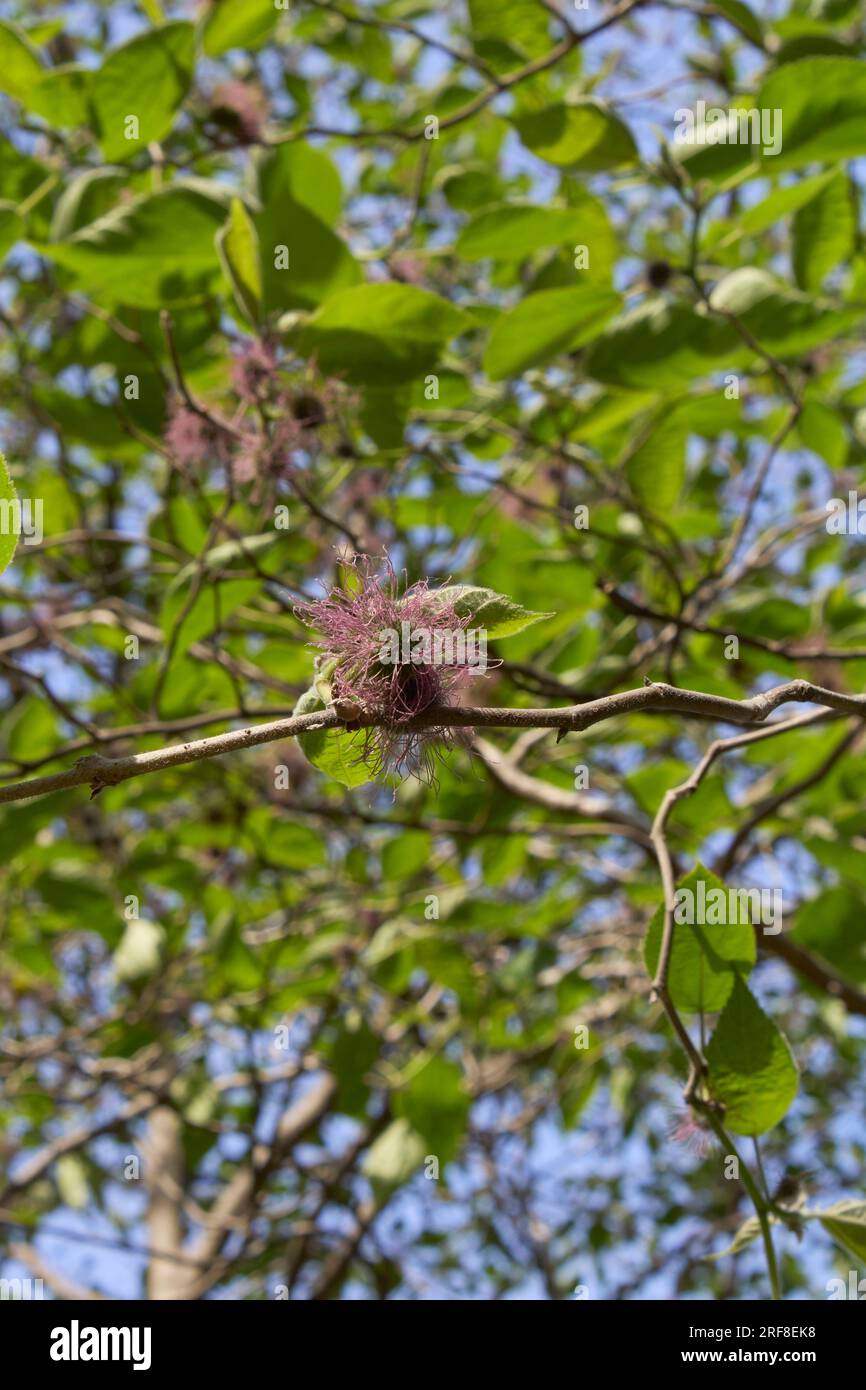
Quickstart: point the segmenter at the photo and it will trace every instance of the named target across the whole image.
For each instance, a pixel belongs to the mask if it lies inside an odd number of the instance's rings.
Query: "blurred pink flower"
[[[670,1136],[673,1141],[684,1145],[699,1158],[706,1157],[713,1145],[714,1137],[712,1131],[702,1124],[692,1110],[680,1112],[676,1123],[671,1130]]]
[[[407,284],[417,286],[423,284],[426,278],[424,262],[418,258],[407,253],[398,253],[390,258],[388,264],[393,278]]]
[[[254,144],[261,140],[267,113],[267,104],[261,90],[256,86],[237,80],[231,80],[220,85],[213,94],[213,113],[219,117],[228,115],[239,143]]]
[[[240,484],[248,483],[258,478],[264,470],[262,440],[258,435],[251,435],[242,444],[232,460],[232,474],[235,481]]]
[[[171,407],[169,421],[165,434],[165,445],[170,455],[178,466],[184,468],[211,462],[224,462],[228,456],[227,439],[224,432],[206,418],[179,401]]]
[[[266,392],[267,388],[271,383],[277,368],[277,357],[274,345],[264,340],[250,340],[236,353],[231,370],[231,382],[238,396],[245,404],[254,405]]]

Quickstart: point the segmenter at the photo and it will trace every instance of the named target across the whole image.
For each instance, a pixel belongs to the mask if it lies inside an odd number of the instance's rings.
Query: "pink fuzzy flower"
[[[261,437],[251,434],[241,445],[232,462],[232,476],[239,485],[251,482],[259,477],[265,470]]]
[[[417,257],[407,253],[399,253],[390,257],[389,266],[393,278],[403,283],[415,286],[422,285],[426,278],[426,269],[422,260]]]
[[[286,414],[276,422],[273,433],[273,444],[275,455],[278,462],[280,454],[288,454],[305,444],[303,425],[290,415]]]
[[[267,111],[267,105],[260,89],[243,81],[231,80],[219,86],[213,94],[213,114],[224,121],[227,117],[240,144],[255,144],[261,140]]]
[[[713,1146],[714,1137],[712,1131],[707,1128],[690,1109],[680,1113],[676,1125],[672,1128],[670,1136],[673,1141],[683,1145],[699,1158],[705,1158]]]
[[[171,409],[169,422],[165,434],[165,445],[171,457],[180,468],[187,468],[212,462],[224,462],[227,456],[227,439],[223,433],[203,416],[181,403],[176,403]]]
[[[231,374],[232,384],[238,396],[245,404],[254,405],[265,395],[277,369],[277,357],[274,345],[266,341],[254,340],[245,344],[236,354],[233,362]]]
[[[377,722],[378,727],[365,727],[360,758],[375,771],[411,772],[432,781],[436,743],[453,741],[451,731],[443,726],[409,730],[405,725],[429,708],[453,704],[458,693],[479,671],[467,657],[467,643],[459,641],[470,623],[423,581],[407,586],[405,571],[400,580],[387,557],[380,569],[368,557],[351,557],[354,584],[348,590],[333,588],[326,597],[297,607],[300,619],[323,634],[318,644],[324,660],[337,662],[330,678],[333,701]]]

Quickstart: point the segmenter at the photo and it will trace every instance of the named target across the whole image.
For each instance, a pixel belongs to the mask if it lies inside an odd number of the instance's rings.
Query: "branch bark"
[[[565,708],[539,709],[475,707],[432,707],[401,727],[410,730],[443,727],[557,728],[564,733],[584,730],[608,719],[636,712],[671,713],[743,725],[761,724],[779,707],[788,703],[812,703],[840,713],[866,716],[866,696],[828,690],[805,680],[793,680],[766,692],[740,700],[649,681],[644,686]],[[199,740],[116,759],[87,754],[65,772],[12,783],[0,789],[0,803],[10,803],[86,784],[93,793],[141,775],[184,765],[322,729],[374,727],[378,721],[366,717],[348,725],[332,707],[321,711],[248,727]]]

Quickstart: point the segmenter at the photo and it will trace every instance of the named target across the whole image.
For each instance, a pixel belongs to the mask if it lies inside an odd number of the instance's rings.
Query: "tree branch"
[[[565,708],[542,709],[434,706],[399,727],[408,730],[463,727],[556,728],[564,733],[584,730],[616,716],[637,712],[673,713],[737,724],[760,724],[775,710],[786,703],[813,703],[837,712],[866,716],[866,696],[828,690],[805,680],[793,680],[763,693],[740,700],[649,681],[644,686]],[[347,723],[333,707],[320,711],[248,727],[199,740],[116,759],[88,754],[65,772],[14,783],[0,789],[0,803],[14,802],[79,786],[89,785],[93,793],[141,775],[200,761],[314,731],[341,728],[352,731],[381,725],[380,721],[365,717]]]

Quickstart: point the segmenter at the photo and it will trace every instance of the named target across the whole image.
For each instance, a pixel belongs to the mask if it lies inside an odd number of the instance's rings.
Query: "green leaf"
[[[634,163],[637,158],[637,149],[630,130],[619,118],[599,102],[588,100],[573,105],[557,104],[536,112],[529,112],[514,118],[514,124],[524,145],[540,158],[559,167],[592,171],[611,169]]]
[[[259,241],[265,312],[316,308],[331,295],[360,283],[360,267],[333,228],[341,213],[342,189],[339,175],[325,153],[301,142],[290,142],[268,150],[258,150],[248,166],[246,183],[257,208],[253,218]]]
[[[790,599],[772,597],[758,601],[743,601],[741,612],[735,609],[737,630],[743,633],[771,639],[782,640],[805,634],[809,628],[809,613],[803,606]]]
[[[739,214],[734,225],[727,219],[716,222],[707,237],[705,245],[726,247],[745,235],[756,235],[779,224],[790,214],[799,210],[838,175],[832,171],[802,179],[793,184],[778,188],[756,204]]]
[[[9,249],[19,240],[24,239],[24,224],[12,203],[0,203],[0,262],[4,258]]]
[[[160,141],[171,129],[177,111],[190,88],[195,56],[195,29],[190,22],[178,21],[145,31],[110,53],[92,80],[92,98],[104,160],[124,160],[151,143]],[[137,134],[130,118],[136,118]]]
[[[36,759],[47,755],[56,747],[58,738],[55,712],[44,699],[38,699],[35,694],[29,694],[18,700],[5,716],[2,725],[5,749],[8,756],[19,760]],[[0,541],[5,541],[5,534],[0,533]]]
[[[794,941],[826,960],[845,976],[858,983],[866,981],[866,940],[862,929],[863,915],[863,895],[844,884],[827,889],[798,909],[791,937]]]
[[[739,1134],[758,1135],[768,1131],[784,1117],[796,1094],[798,1085],[798,1070],[786,1039],[762,1010],[746,986],[737,974],[730,998],[722,1013],[705,1053],[708,1066],[708,1082],[712,1095],[725,1106],[724,1124]]]
[[[674,1005],[681,1011],[714,1013],[722,1009],[730,997],[740,971],[749,972],[756,961],[755,932],[750,922],[692,924],[675,920],[668,974],[668,989]],[[728,889],[716,875],[699,864],[678,885],[678,890],[687,890],[694,895],[691,901],[697,906],[699,893],[706,892],[707,915],[710,915],[710,893],[721,890],[728,904]],[[658,908],[649,924],[644,945],[644,955],[648,973],[654,978],[661,950],[664,917],[663,908]],[[730,914],[726,909],[717,915],[724,917],[747,915],[737,912]],[[706,890],[698,888],[702,882]]]
[[[219,983],[229,987],[233,991],[243,991],[253,989],[262,983],[264,972],[262,964],[250,947],[244,940],[238,922],[232,922],[220,938],[216,955],[219,968]]]
[[[325,729],[297,735],[297,741],[308,761],[328,776],[350,788],[364,785],[371,780],[370,772],[362,760],[363,746],[363,734],[350,734],[342,729]],[[326,709],[326,702],[319,690],[313,686],[300,697],[293,712],[296,716]]]
[[[486,588],[470,585],[450,585],[432,591],[430,597],[435,602],[452,605],[460,618],[469,618],[472,626],[482,628],[486,631],[488,640],[501,639],[515,635],[535,623],[553,617],[554,613],[529,611],[509,598]]]
[[[380,863],[384,877],[388,881],[411,877],[430,864],[432,851],[431,837],[428,832],[410,830],[395,836],[386,843],[382,850]]]
[[[257,233],[252,220],[240,199],[233,198],[228,222],[216,235],[216,245],[226,275],[240,310],[253,325],[258,324],[260,319],[262,296],[262,280]]]
[[[720,361],[725,362],[736,344],[733,330],[730,325],[713,321],[682,304],[654,298],[629,311],[611,325],[588,349],[585,363],[587,374],[600,381],[619,386],[680,388],[683,382],[716,369]]]
[[[382,450],[398,448],[403,444],[409,412],[412,402],[412,387],[405,385],[397,389],[368,387],[364,392],[360,413],[360,422],[364,430]]]
[[[547,208],[528,205],[523,206],[511,204],[487,209],[472,219],[462,231],[455,245],[455,254],[468,259],[520,259],[542,249],[572,244],[583,239],[583,224],[580,210],[573,208]]]
[[[63,241],[73,236],[78,230],[91,224],[112,211],[116,206],[120,192],[126,186],[127,172],[116,168],[97,168],[84,171],[68,181],[55,206],[50,229],[51,240]]]
[[[51,175],[50,168],[18,150],[7,138],[0,134],[0,197],[9,202],[18,203],[44,183]]]
[[[836,870],[846,878],[862,887],[866,887],[866,862],[861,850],[852,844],[843,842],[837,838],[825,838],[821,836],[809,835],[803,841],[804,848],[822,863]]]
[[[92,84],[94,75],[93,70],[76,63],[70,63],[47,71],[43,77],[31,89],[27,101],[30,110],[40,115],[51,126],[60,129],[87,125],[90,118],[90,103]]]
[[[264,308],[269,314],[283,310],[312,309],[328,299],[357,285],[361,278],[360,268],[343,241],[308,208],[286,196],[279,196],[255,214],[253,219],[260,246]]]
[[[660,514],[674,507],[679,500],[685,477],[688,430],[683,419],[674,411],[656,423],[647,437],[631,452],[625,463],[626,476],[633,493],[645,507]]]
[[[30,940],[15,943],[9,947],[9,954],[16,963],[21,965],[29,974],[57,985],[60,980],[60,975],[50,952],[42,941]]]
[[[811,13],[815,15],[816,19],[833,23],[840,23],[852,16],[859,4],[859,0],[812,0]]]
[[[399,1117],[393,1121],[374,1142],[365,1155],[362,1164],[362,1171],[383,1195],[408,1181],[418,1170],[425,1156],[426,1148],[423,1139],[413,1130],[407,1118]]]
[[[769,74],[759,90],[754,104],[761,109],[782,111],[782,149],[778,156],[764,156],[764,162],[775,172],[819,161],[839,162],[866,152],[866,65],[858,57],[818,56],[787,63]]]
[[[735,186],[750,174],[759,172],[763,139],[778,149],[779,131],[779,118],[771,111],[762,112],[751,95],[743,93],[734,97],[723,107],[710,107],[700,121],[694,115],[691,129],[683,136],[681,132],[686,108],[679,108],[675,114],[677,129],[672,152],[675,159],[684,165],[691,180],[708,179]],[[774,160],[769,172],[774,172],[778,161]]]
[[[20,513],[16,490],[9,472],[4,455],[0,451],[0,521],[0,575],[4,572],[12,562],[16,552],[20,530]]]
[[[291,203],[304,207],[329,227],[333,227],[340,217],[342,209],[342,186],[338,171],[323,150],[301,141],[292,141],[270,148],[258,148],[251,158],[247,172],[247,187],[261,205],[267,207],[275,203]]]
[[[734,27],[749,38],[757,45],[763,47],[764,41],[763,28],[759,19],[742,0],[714,0],[714,9],[730,20]]]
[[[544,290],[529,296],[495,322],[484,356],[484,370],[493,381],[516,375],[563,352],[575,349],[597,335],[614,315],[621,304],[620,296],[615,292],[591,286]]]
[[[225,191],[200,180],[178,180],[168,187],[119,207],[62,242],[34,243],[41,253],[73,272],[87,291],[125,304],[158,309],[168,303],[201,294],[219,269],[214,241],[226,217]]]
[[[301,351],[316,356],[320,369],[329,375],[343,374],[351,381],[363,384],[394,384],[411,381],[434,371],[442,346],[472,325],[469,316],[456,306],[430,292],[410,286],[387,283],[363,285],[334,295],[312,316],[297,337]]]
[[[0,92],[4,92],[26,106],[30,92],[42,80],[46,70],[37,51],[18,27],[0,19]]]
[[[155,973],[160,966],[165,942],[165,931],[161,926],[143,918],[137,918],[128,922],[123,936],[113,956],[114,975],[117,980],[123,982],[135,981]]]
[[[856,231],[856,217],[852,188],[847,175],[841,169],[819,192],[795,214],[792,231],[792,258],[795,277],[800,288],[814,291],[819,290],[828,274],[842,261],[847,259],[853,253]]]
[[[810,1211],[808,1215],[819,1219],[829,1235],[858,1260],[866,1261],[866,1201],[853,1199],[845,1199],[822,1211]]]
[[[180,628],[173,652],[175,660],[183,655],[193,643],[221,629],[230,615],[239,607],[251,601],[259,592],[261,585],[259,580],[230,579],[202,587],[188,612],[184,612],[190,597],[183,586],[171,587],[166,593],[160,612],[161,627],[167,641],[171,639],[179,622]]]
[[[233,48],[255,50],[267,42],[273,32],[280,13],[273,0],[213,0],[202,30],[204,51],[210,57],[218,57],[228,50]]]
[[[508,13],[507,35],[503,30],[501,0],[468,0],[472,37],[475,48],[493,62],[496,51],[506,48],[505,38],[508,52],[527,58],[539,56],[547,51],[550,42],[548,18],[541,7],[532,0],[511,0]],[[507,56],[503,62],[504,69],[517,65]]]
[[[465,1131],[471,1102],[464,1085],[462,1069],[455,1063],[439,1055],[431,1057],[419,1070],[415,1070],[405,1087],[395,1092],[392,1099],[392,1108],[395,1115],[403,1117],[421,1137],[427,1146],[427,1152],[436,1156],[443,1165],[457,1155]]]
[[[708,1260],[714,1261],[738,1254],[761,1235],[761,1224],[758,1216],[752,1215],[739,1228],[731,1244],[722,1251],[706,1256]]]
[[[797,433],[804,446],[812,450],[825,460],[830,467],[835,470],[842,467],[847,459],[849,447],[847,434],[839,413],[830,407],[808,399],[797,422]]]
[[[710,295],[710,307],[734,315],[764,349],[783,357],[798,355],[832,338],[859,321],[860,313],[857,309],[825,309],[817,305],[813,297],[790,289],[768,271],[752,267],[741,267],[719,281]]]
[[[289,823],[276,817],[262,807],[261,823],[257,818],[258,812],[252,813],[248,821],[251,842],[264,845],[269,863],[296,870],[300,870],[322,865],[326,862],[325,846],[320,836],[308,826]]]
[[[225,542],[211,548],[203,555],[198,557],[182,568],[171,582],[168,592],[173,593],[201,569],[206,573],[222,569],[236,561],[249,560],[266,552],[280,539],[280,533],[274,530]]]
[[[87,1171],[82,1155],[71,1152],[60,1156],[55,1166],[55,1177],[61,1201],[68,1207],[80,1210],[87,1206],[89,1199],[89,1187],[87,1177]]]
[[[329,1063],[339,1082],[334,1104],[341,1113],[364,1119],[371,1088],[365,1078],[378,1059],[380,1048],[380,1041],[365,1022],[361,1021],[355,1028],[341,1024],[336,1038],[330,1050]]]

